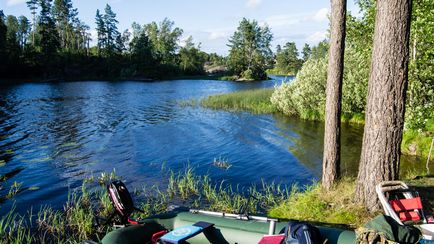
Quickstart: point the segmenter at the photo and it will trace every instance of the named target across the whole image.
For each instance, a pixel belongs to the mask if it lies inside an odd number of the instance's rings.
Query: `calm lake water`
[[[185,169],[186,165],[193,166],[198,174],[209,174],[216,182],[221,180],[241,187],[260,184],[261,180],[286,184],[309,183],[321,175],[323,132],[323,123],[309,122],[280,115],[255,115],[245,112],[237,113],[180,105],[181,101],[200,98],[213,94],[273,86],[282,82],[277,76],[271,80],[252,83],[206,80],[185,80],[146,82],[112,82],[96,81],[53,83],[32,83],[0,87],[0,175],[7,174],[9,178],[5,181],[0,180],[0,195],[5,195],[14,181],[22,182],[22,191],[13,200],[7,200],[0,204],[0,214],[5,213],[15,201],[17,209],[22,211],[33,206],[37,210],[41,204],[49,204],[59,209],[67,198],[68,190],[79,187],[84,178],[116,169],[116,173],[124,179],[131,188],[149,184],[164,185],[167,181],[167,168],[176,171]],[[344,125],[342,134],[343,150],[343,171],[349,174],[356,172],[362,135],[362,127]],[[223,158],[234,166],[226,170],[214,167],[212,163],[215,158]],[[39,189],[29,191],[29,187]]]

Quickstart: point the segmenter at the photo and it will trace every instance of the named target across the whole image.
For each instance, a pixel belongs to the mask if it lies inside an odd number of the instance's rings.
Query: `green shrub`
[[[325,90],[327,75],[327,58],[321,58],[317,59],[309,59],[298,73],[295,80],[291,82],[285,83],[275,89],[275,91],[271,97],[271,101],[277,108],[279,110],[288,115],[298,115],[302,118],[307,119],[322,119],[324,115],[325,101]]]

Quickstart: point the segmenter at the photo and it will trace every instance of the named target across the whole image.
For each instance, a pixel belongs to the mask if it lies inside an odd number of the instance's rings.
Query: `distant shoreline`
[[[0,86],[5,85],[12,85],[30,83],[58,83],[65,82],[98,81],[121,82],[127,81],[148,82],[153,82],[165,80],[197,80],[201,79],[208,80],[221,80],[239,82],[258,82],[254,80],[237,80],[223,79],[228,76],[225,76],[220,74],[212,75],[205,75],[193,75],[189,76],[187,75],[171,76],[155,78],[141,77],[95,77],[91,76],[87,77],[84,76],[80,77],[64,78],[66,77],[52,77],[46,78],[42,77],[32,78],[0,78]],[[267,78],[271,80],[270,76],[274,76],[275,75],[271,75]],[[276,75],[277,76],[281,75]]]

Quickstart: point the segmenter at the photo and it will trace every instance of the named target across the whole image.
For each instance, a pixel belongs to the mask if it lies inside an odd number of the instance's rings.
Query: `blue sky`
[[[304,42],[314,45],[326,37],[328,25],[328,15],[330,7],[330,2],[326,0],[306,0],[302,1],[288,0],[204,0],[161,0],[157,1],[143,0],[73,0],[74,7],[79,9],[79,17],[91,27],[93,36],[95,36],[95,15],[96,9],[103,10],[106,3],[111,5],[119,21],[119,29],[122,31],[130,27],[133,21],[144,24],[154,21],[158,22],[167,17],[175,22],[176,26],[184,30],[183,40],[191,34],[196,43],[200,42],[202,49],[207,52],[216,52],[225,56],[228,52],[227,41],[236,29],[240,20],[244,17],[251,19],[255,19],[261,24],[267,23],[274,35],[273,48],[278,44],[282,45],[289,41],[294,41],[300,51]],[[0,8],[7,14],[31,16],[24,0],[0,0]],[[347,9],[355,14],[359,12],[354,1],[349,0]]]

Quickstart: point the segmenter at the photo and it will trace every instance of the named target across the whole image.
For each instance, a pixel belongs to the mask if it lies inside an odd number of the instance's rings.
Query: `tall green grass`
[[[363,206],[353,200],[355,185],[355,180],[351,178],[342,179],[331,191],[324,191],[318,183],[303,187],[287,187],[279,184],[262,182],[262,184],[242,189],[223,182],[215,182],[207,175],[203,176],[197,175],[192,167],[188,167],[184,170],[176,173],[172,171],[167,172],[168,176],[167,186],[162,189],[154,185],[132,190],[136,205],[142,209],[145,213],[136,213],[134,217],[145,217],[166,212],[170,204],[177,203],[187,207],[232,213],[266,214],[271,217],[290,219],[296,219],[328,223],[345,224],[355,227],[360,226],[374,216],[365,210]],[[54,209],[49,206],[44,206],[34,215],[31,210],[25,215],[17,215],[14,208],[7,214],[0,218],[0,243],[77,243],[84,240],[100,240],[111,228],[107,226],[94,226],[95,215],[106,219],[112,212],[113,208],[104,186],[99,184],[102,178],[119,179],[114,171],[99,177],[90,177],[84,181],[82,187],[69,193],[67,201],[62,209]],[[409,182],[413,186],[422,186],[421,190],[428,192],[422,195],[432,204],[434,178],[423,178]]]
[[[274,91],[274,87],[269,89],[258,89],[242,91],[224,94],[213,95],[206,98],[200,101],[200,104],[204,107],[214,109],[222,109],[230,111],[247,111],[258,114],[268,113],[272,113],[277,112],[276,107],[271,103],[270,99],[271,95]]]
[[[110,230],[109,226],[95,226],[95,215],[105,219],[112,213],[113,209],[103,182],[107,183],[111,180],[119,178],[114,171],[110,173],[103,173],[98,177],[91,176],[84,180],[81,188],[69,192],[67,201],[61,209],[54,209],[49,206],[43,206],[34,216],[31,212],[23,216],[16,214],[14,207],[7,215],[0,217],[0,243],[77,243],[84,240],[91,240],[98,241]],[[167,172],[169,176],[167,186],[162,189],[155,185],[145,186],[141,189],[130,189],[132,194],[136,198],[135,205],[142,209],[145,213],[135,213],[135,217],[145,217],[166,212],[169,206],[174,203],[180,205],[193,208],[199,208],[230,213],[237,213],[241,210],[252,214],[263,213],[282,202],[289,197],[290,190],[280,185],[272,183],[267,185],[264,181],[260,187],[252,186],[246,189],[239,189],[223,182],[214,183],[208,175],[200,176],[195,173],[193,168],[188,166],[185,170],[176,173],[171,171]]]
[[[270,210],[268,214],[272,217],[303,220],[337,224],[345,224],[354,227],[361,226],[374,216],[365,210],[364,206],[354,201],[355,179],[347,178],[341,180],[332,190],[328,191],[323,190],[320,184],[316,183],[307,187],[304,191],[300,191],[298,188],[294,188],[287,199]]]

